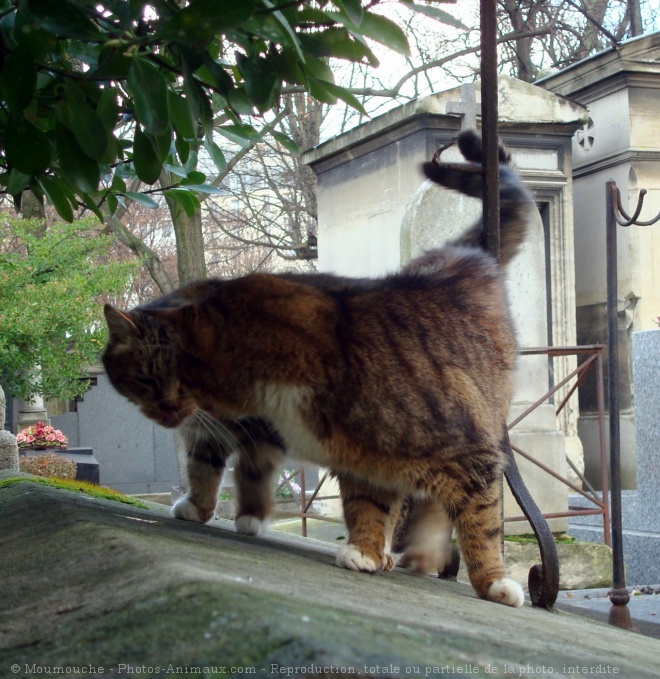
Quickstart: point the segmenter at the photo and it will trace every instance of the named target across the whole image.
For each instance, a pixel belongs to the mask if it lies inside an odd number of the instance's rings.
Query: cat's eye
[[[139,386],[143,388],[154,390],[158,387],[158,385],[155,379],[147,377],[135,377],[135,383]]]

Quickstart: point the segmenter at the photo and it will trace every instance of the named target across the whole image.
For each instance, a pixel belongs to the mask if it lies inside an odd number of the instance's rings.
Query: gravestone
[[[14,470],[18,471],[19,467],[18,460],[18,447],[16,437],[11,433],[4,429],[6,414],[6,401],[4,391],[0,385],[0,470]]]
[[[635,422],[637,469],[637,490],[622,492],[623,545],[626,579],[630,585],[643,585],[660,583],[660,400],[660,329],[632,333],[632,364]],[[580,539],[604,543],[601,517],[586,516],[571,519],[571,534]],[[577,505],[585,505],[584,498],[570,498]]]
[[[380,276],[393,272],[426,249],[439,246],[469,226],[481,210],[481,203],[425,182],[418,167],[455,136],[480,106],[480,87],[477,83],[420,99],[393,110],[310,151],[305,158],[318,177],[319,245],[319,270],[351,276]],[[571,137],[586,121],[586,112],[581,106],[528,84],[502,76],[498,85],[500,106],[499,131],[512,152],[517,168],[535,196],[541,212],[521,253],[510,267],[508,285],[520,343],[523,347],[575,345],[572,204],[570,167]],[[575,402],[557,419],[552,401],[546,402],[512,430],[512,442],[560,474],[566,476],[566,453],[580,466],[582,450],[577,434],[577,407]],[[520,357],[512,415],[512,419],[545,393],[549,385],[548,359],[544,356]],[[518,457],[523,476],[544,514],[567,511],[567,487]],[[557,382],[574,368],[575,358],[555,359],[553,379]],[[518,517],[521,512],[507,493],[505,515]],[[508,532],[530,532],[527,522],[507,523]],[[552,520],[552,530],[566,529],[566,519]],[[442,159],[458,161],[458,152],[451,148]]]
[[[93,458],[98,461],[100,478],[103,484],[129,494],[167,492],[179,483],[179,476],[172,432],[145,417],[133,404],[116,392],[103,371],[95,369],[90,372],[95,384],[83,396],[77,404],[77,411],[51,417],[51,423],[62,431],[69,439],[69,448],[93,449]],[[79,458],[82,463],[86,458]]]

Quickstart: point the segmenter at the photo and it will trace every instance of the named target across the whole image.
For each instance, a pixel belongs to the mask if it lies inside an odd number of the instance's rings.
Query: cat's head
[[[146,312],[138,309],[127,312],[120,311],[107,303],[104,310],[109,332],[109,340],[103,356],[103,362],[109,379],[118,392],[137,405],[146,416],[167,427],[176,427],[184,420],[197,412],[198,406],[190,390],[181,378],[180,347],[165,323]]]

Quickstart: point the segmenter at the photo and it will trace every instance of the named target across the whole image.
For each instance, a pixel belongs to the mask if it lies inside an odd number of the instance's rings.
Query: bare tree
[[[209,273],[235,275],[254,270],[296,266],[305,270],[313,266],[316,255],[316,187],[313,172],[302,163],[302,153],[325,139],[403,102],[479,77],[479,33],[472,0],[458,0],[456,14],[467,24],[462,32],[417,15],[399,16],[412,48],[411,56],[387,57],[382,68],[374,70],[370,64],[332,64],[336,79],[360,100],[364,110],[322,104],[293,86],[285,91],[262,137],[236,146],[223,145],[229,162],[207,182],[218,188],[219,195],[199,195],[200,208],[191,212],[171,198],[167,199],[170,223],[174,225],[177,265],[176,275],[161,260],[158,242],[146,238],[123,218],[109,222],[109,227],[136,254],[143,258],[160,291],[167,291],[175,285]],[[499,0],[500,71],[531,82],[548,72],[559,69],[654,25],[658,13],[649,0]],[[164,190],[177,185],[181,178],[162,172],[159,187]],[[172,252],[163,255],[171,264]],[[163,221],[157,217],[154,226]]]

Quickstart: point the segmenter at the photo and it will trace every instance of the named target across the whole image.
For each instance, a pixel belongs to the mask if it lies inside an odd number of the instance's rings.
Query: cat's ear
[[[198,324],[199,326],[199,313],[198,306],[193,303],[167,308],[148,308],[143,309],[144,313],[155,318],[167,327],[173,337],[178,340],[182,347],[187,351],[193,354],[197,354],[200,348]]]
[[[119,338],[124,337],[128,334],[138,334],[138,328],[134,320],[128,314],[117,309],[111,305],[106,303],[104,306],[104,312],[110,335]]]

